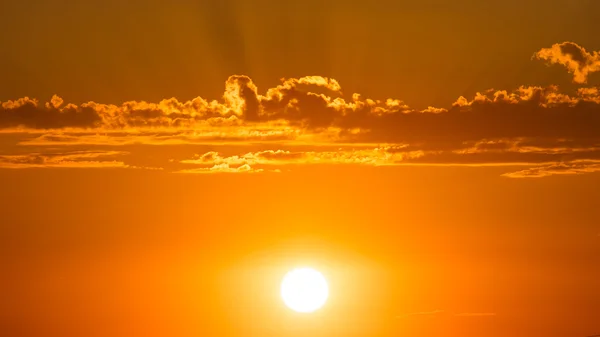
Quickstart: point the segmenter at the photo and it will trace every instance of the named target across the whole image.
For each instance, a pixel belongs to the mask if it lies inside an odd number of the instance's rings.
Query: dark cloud
[[[70,104],[61,109],[59,107],[63,100],[57,96],[54,96],[50,103],[40,107],[37,100],[26,97],[13,101],[3,102],[0,108],[0,129],[7,129],[21,127],[35,129],[47,129],[76,128],[92,128],[100,122],[100,117],[94,109],[90,107],[80,107]]]
[[[566,139],[573,143],[599,143],[600,115],[600,91],[596,88],[581,88],[576,95],[570,96],[560,93],[557,87],[522,87],[511,93],[504,91],[477,93],[471,101],[461,96],[450,109],[413,110],[398,100],[375,101],[355,95],[349,100],[342,98],[340,85],[333,80],[316,76],[284,81],[282,85],[267,90],[266,95],[261,95],[247,76],[232,76],[227,83],[223,101],[210,101],[200,98],[181,103],[175,99],[164,100],[158,103],[127,102],[120,106],[105,105],[92,102],[78,106],[70,104],[60,108],[61,99],[55,96],[51,103],[44,105],[27,98],[3,103],[0,112],[0,129],[82,129],[102,131],[116,131],[193,132],[200,137],[210,127],[215,139],[226,138],[243,128],[248,130],[293,128],[297,135],[302,133],[321,134],[327,133],[337,141],[383,143],[457,144],[485,139],[525,138],[551,140]],[[301,85],[326,88],[333,96],[299,89]]]

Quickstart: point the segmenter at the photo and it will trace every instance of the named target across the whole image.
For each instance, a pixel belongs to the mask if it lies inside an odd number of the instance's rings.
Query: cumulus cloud
[[[471,100],[461,96],[449,109],[430,108],[420,111],[412,110],[399,100],[389,99],[383,101],[364,99],[355,93],[350,101],[297,88],[301,83],[318,84],[333,92],[339,92],[339,83],[329,79],[315,77],[287,80],[281,85],[268,90],[265,96],[259,95],[248,77],[236,76],[228,79],[225,102],[208,101],[198,98],[183,103],[173,99],[154,104],[143,102],[126,102],[120,107],[87,102],[79,107],[69,104],[63,107],[58,97],[54,97],[52,103],[42,107],[37,101],[26,98],[2,103],[3,109],[0,113],[0,132],[25,132],[36,135],[22,141],[21,145],[63,145],[196,144],[277,142],[296,143],[410,144],[422,150],[461,150],[465,142],[499,139],[532,139],[545,142],[542,146],[549,147],[561,140],[569,140],[562,145],[573,147],[600,144],[600,93],[598,88],[581,88],[572,96],[561,93],[557,87],[522,87],[512,92],[496,91],[475,94]],[[253,110],[251,118],[244,115],[251,105]]]
[[[229,137],[243,141],[267,133],[287,133],[284,137],[295,139],[303,135],[329,132],[330,141],[371,142],[463,141],[488,138],[525,137],[551,137],[562,138],[595,135],[600,122],[600,93],[597,88],[582,88],[572,96],[561,93],[557,87],[521,87],[511,93],[503,90],[478,93],[471,99],[460,97],[449,109],[430,107],[424,110],[413,110],[399,99],[373,100],[355,94],[349,99],[342,98],[338,81],[316,76],[284,80],[280,86],[268,89],[265,95],[260,95],[250,78],[243,76],[232,76],[227,81],[222,101],[209,101],[200,97],[183,103],[173,98],[154,103],[130,101],[118,106],[90,102],[79,105],[65,104],[55,95],[49,104],[41,105],[36,99],[25,98],[1,103],[0,112],[0,128],[3,132],[18,131],[55,133],[74,131],[101,134],[120,132],[141,136],[161,132],[202,136],[209,140]],[[325,87],[333,96],[314,92],[314,87]],[[300,89],[301,84],[308,85],[308,89]]]
[[[589,74],[600,71],[600,53],[596,51],[589,52],[584,48],[573,42],[565,42],[552,45],[550,48],[543,48],[534,54],[534,58],[546,61],[550,64],[558,64],[566,67],[569,73],[573,74],[573,81],[577,83],[586,83],[588,78]]]
[[[249,77],[241,75],[233,75],[227,79],[222,100],[209,100],[199,97],[182,103],[174,98],[163,100],[157,103],[141,101],[129,101],[119,105],[90,102],[79,105],[69,104],[63,105],[64,100],[55,94],[47,104],[40,104],[39,100],[26,97],[0,103],[0,129],[65,129],[69,128],[103,130],[192,129],[207,126],[238,126],[254,121],[276,120],[284,116],[287,105],[297,101],[301,106],[307,101],[318,102],[327,96],[315,93],[313,88],[323,87],[333,93],[341,93],[341,87],[336,80],[319,76],[309,76],[300,78],[283,79],[281,85],[268,89],[265,96],[259,95],[257,87]],[[290,119],[294,119],[294,114],[290,114]]]

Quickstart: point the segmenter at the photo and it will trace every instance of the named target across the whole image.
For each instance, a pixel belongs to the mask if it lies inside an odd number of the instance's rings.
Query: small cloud
[[[567,68],[568,72],[574,75],[573,81],[577,83],[586,83],[589,74],[600,71],[600,53],[596,51],[589,52],[584,48],[573,42],[562,42],[564,43],[555,44],[549,48],[544,48],[535,53],[533,57],[538,59],[547,61],[550,64],[560,64]]]
[[[468,317],[486,317],[495,316],[498,314],[494,313],[482,312],[484,313],[458,313],[453,316]]]

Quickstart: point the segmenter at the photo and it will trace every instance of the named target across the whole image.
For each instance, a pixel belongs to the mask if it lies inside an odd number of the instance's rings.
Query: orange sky
[[[600,2],[592,0],[485,3],[478,1],[243,1],[10,1],[0,3],[0,216],[0,263],[3,267],[0,299],[0,329],[14,336],[491,336],[586,336],[600,333],[600,137]],[[298,265],[310,265],[325,273],[332,293],[326,306],[312,315],[291,313],[278,296],[282,275]]]

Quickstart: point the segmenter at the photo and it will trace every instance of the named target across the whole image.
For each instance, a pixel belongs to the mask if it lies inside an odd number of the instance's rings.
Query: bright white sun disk
[[[324,276],[319,272],[311,268],[297,268],[287,273],[284,278],[281,285],[281,295],[284,302],[288,307],[295,311],[305,313],[312,312],[322,307],[325,303],[329,294],[328,284]]]

